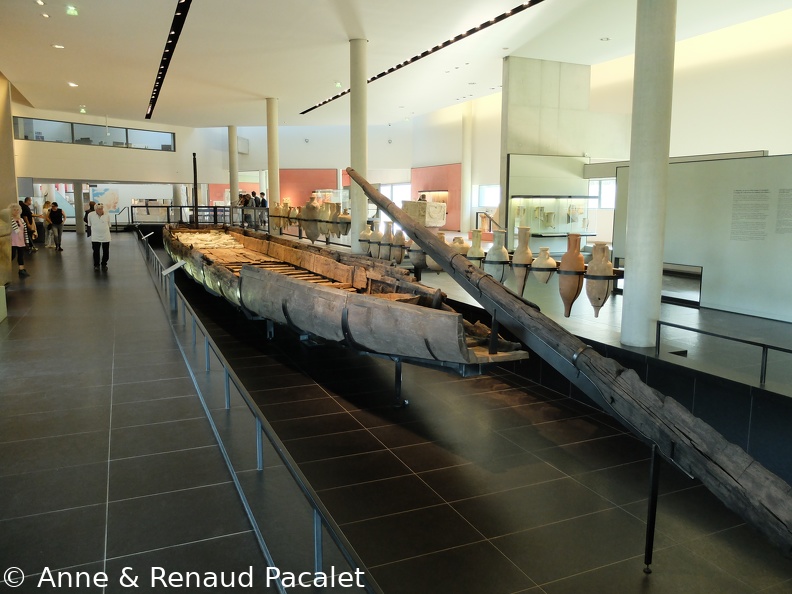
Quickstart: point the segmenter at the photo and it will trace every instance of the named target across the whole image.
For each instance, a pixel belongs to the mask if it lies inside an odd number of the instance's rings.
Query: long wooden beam
[[[676,401],[643,383],[635,372],[608,358],[602,356],[543,314],[534,306],[495,280],[435,236],[431,231],[411,218],[352,169],[346,171],[373,202],[402,227],[404,231],[495,319],[586,394],[604,410],[619,420],[639,437],[657,445],[662,455],[699,480],[726,505],[762,533],[787,556],[792,556],[792,487],[760,464],[740,447],[727,441],[723,436]]]

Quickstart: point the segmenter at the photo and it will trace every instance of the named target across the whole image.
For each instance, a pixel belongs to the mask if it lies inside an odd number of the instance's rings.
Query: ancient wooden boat
[[[439,290],[417,283],[408,271],[368,257],[352,255],[246,229],[217,227],[197,229],[170,224],[163,229],[164,248],[175,262],[184,261],[186,272],[209,292],[222,297],[249,315],[286,325],[299,333],[346,344],[361,351],[444,365],[477,365],[526,358],[528,353],[518,344],[499,339],[493,345],[490,330],[479,322],[471,323],[445,303],[445,295]]]

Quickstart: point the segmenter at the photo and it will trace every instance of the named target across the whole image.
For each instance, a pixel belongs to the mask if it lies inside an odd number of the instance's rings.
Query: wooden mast
[[[758,462],[740,447],[727,441],[722,435],[674,400],[643,383],[635,372],[599,354],[560,326],[539,312],[538,308],[499,283],[434,236],[427,228],[413,220],[350,167],[347,172],[373,202],[387,213],[433,259],[496,320],[590,397],[596,403],[641,438],[656,446],[663,456],[700,481],[725,504],[761,532],[787,556],[792,556],[792,487]]]

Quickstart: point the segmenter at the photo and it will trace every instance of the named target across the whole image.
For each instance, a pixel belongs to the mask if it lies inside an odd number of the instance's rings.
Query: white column
[[[460,212],[460,232],[467,233],[471,227],[472,181],[473,137],[473,101],[468,101],[465,105],[465,110],[463,116],[463,137],[461,171],[461,189]]]
[[[259,171],[259,195],[267,193],[267,187],[265,174],[265,170],[261,169]]]
[[[85,234],[85,222],[83,219],[85,212],[85,206],[83,200],[83,185],[81,181],[73,181],[73,191],[75,215],[75,230],[77,234]]]
[[[629,186],[628,190],[630,198],[628,206],[624,295],[621,330],[621,342],[626,345],[640,347],[654,346],[656,323],[660,314],[669,151],[673,87],[676,11],[677,0],[638,0]]]
[[[239,189],[238,158],[238,147],[237,126],[228,126],[228,141],[229,163],[230,200],[231,206],[236,206],[238,202]]]
[[[368,150],[367,123],[367,53],[366,49],[367,39],[351,39],[350,44],[350,79],[351,167],[363,177],[367,177],[367,154]],[[358,239],[359,234],[365,227],[367,220],[367,199],[361,188],[351,181],[350,190],[350,204],[351,228],[350,235],[352,253],[362,253]]]
[[[268,186],[267,197],[269,206],[280,203],[279,158],[278,111],[278,98],[267,98],[267,135],[268,157]]]
[[[11,104],[11,83],[0,74],[0,209],[4,209],[13,203],[17,203],[19,199],[15,169],[14,148],[13,123]]]

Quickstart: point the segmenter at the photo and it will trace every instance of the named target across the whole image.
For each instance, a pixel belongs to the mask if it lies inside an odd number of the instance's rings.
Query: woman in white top
[[[87,222],[91,229],[91,238],[92,244],[94,269],[99,271],[100,263],[100,247],[102,252],[101,257],[101,266],[102,270],[107,270],[107,265],[109,258],[109,251],[111,238],[110,225],[110,215],[105,213],[103,204],[97,203],[93,212],[89,212]]]

